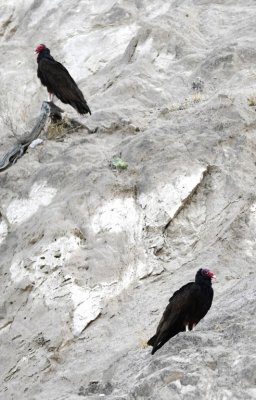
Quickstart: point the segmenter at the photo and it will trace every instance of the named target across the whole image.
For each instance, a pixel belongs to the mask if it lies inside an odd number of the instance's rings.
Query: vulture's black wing
[[[172,337],[181,332],[186,330],[186,325],[190,322],[190,317],[193,313],[197,306],[200,295],[200,286],[192,282],[185,285],[173,294],[173,295],[170,299],[157,328],[156,334],[148,341],[148,344],[153,346],[152,354],[161,347]]]
[[[169,302],[172,302],[175,296],[184,291],[189,290],[189,287],[190,289],[191,285],[194,285],[194,282],[190,282],[188,283],[180,288],[180,289],[174,292],[172,296],[169,300]]]

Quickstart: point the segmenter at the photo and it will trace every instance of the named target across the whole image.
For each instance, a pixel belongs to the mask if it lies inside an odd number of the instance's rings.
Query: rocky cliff
[[[1,301],[0,306],[1,378],[0,399],[26,400],[131,399],[167,400],[185,399],[230,400],[256,398],[256,337],[253,317],[255,312],[256,198],[256,66],[256,5],[254,0],[213,1],[207,0],[122,0],[73,0],[30,0],[5,2],[0,0],[1,78],[1,128],[0,155],[4,154],[15,140],[14,135],[23,133],[32,123],[47,95],[36,76],[36,58],[32,50],[39,43],[47,44],[55,58],[66,66],[81,88],[92,111],[91,117],[79,117],[71,107],[58,103],[67,113],[88,127],[51,139],[42,134],[43,143],[27,152],[15,165],[0,174],[0,233]],[[193,279],[198,267],[209,267],[217,276],[213,306],[193,332],[178,334],[152,357],[145,344],[154,331],[170,296],[182,285]],[[129,164],[127,169],[113,168],[111,161],[116,155]]]

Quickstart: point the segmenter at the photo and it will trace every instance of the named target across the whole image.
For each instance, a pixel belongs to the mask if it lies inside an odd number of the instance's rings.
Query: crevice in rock
[[[127,47],[123,56],[123,61],[128,64],[129,63],[131,63],[133,58],[139,41],[139,37],[138,36],[134,36],[136,37],[133,37]]]
[[[8,18],[1,24],[0,36],[4,36],[9,26],[12,23],[13,11]]]
[[[102,314],[101,310],[96,317],[87,323],[87,324],[81,331],[79,335],[80,337],[84,331],[98,319]]]
[[[187,207],[188,207],[192,200],[194,195],[196,194],[198,189],[203,183],[207,175],[209,175],[211,171],[211,166],[209,165],[205,168],[207,169],[203,172],[201,181],[197,184],[189,194],[182,202],[180,206],[175,213],[173,217],[169,219],[165,226],[163,228],[163,233],[166,231],[174,219],[178,218],[177,217],[180,213],[183,210]]]
[[[8,326],[12,324],[13,323],[13,319],[9,320],[5,322],[4,323],[1,327],[0,325],[0,331],[4,329]]]

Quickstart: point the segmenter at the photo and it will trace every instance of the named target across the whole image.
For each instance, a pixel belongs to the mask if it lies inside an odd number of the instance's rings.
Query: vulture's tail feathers
[[[89,113],[91,116],[91,111],[89,107],[86,102],[77,101],[73,101],[71,104],[77,111],[77,112],[81,114],[85,114]]]

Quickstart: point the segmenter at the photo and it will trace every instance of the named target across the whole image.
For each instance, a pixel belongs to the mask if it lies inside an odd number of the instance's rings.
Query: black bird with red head
[[[206,314],[210,308],[213,300],[212,278],[215,277],[214,273],[207,269],[199,269],[196,274],[195,278],[195,282],[191,282],[185,285],[175,292],[170,299],[157,328],[156,334],[148,341],[148,345],[153,346],[152,355],[166,343],[171,338],[181,332],[193,329]]]
[[[52,101],[53,94],[54,95],[65,104],[70,104],[78,113],[82,114],[91,113],[83,94],[67,70],[62,64],[58,62],[51,56],[50,51],[44,44],[40,44],[35,48],[35,53],[38,54],[37,59],[38,66],[37,75],[41,81],[42,85],[46,86],[50,97],[50,101]]]

